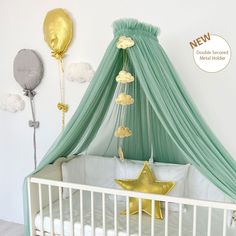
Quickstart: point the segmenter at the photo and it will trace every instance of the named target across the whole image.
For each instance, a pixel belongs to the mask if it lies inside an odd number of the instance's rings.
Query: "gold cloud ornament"
[[[131,96],[124,93],[120,93],[116,99],[116,104],[123,105],[130,105],[134,103],[134,100]]]
[[[135,43],[134,42],[132,39],[132,38],[124,36],[120,36],[118,40],[116,45],[118,49],[126,49],[131,47],[134,46]]]
[[[164,195],[171,191],[175,185],[175,182],[162,181],[158,181],[149,166],[148,162],[145,162],[143,167],[137,179],[115,179],[116,183],[121,186],[121,188],[129,191],[133,191],[147,193],[156,194],[160,194]],[[135,198],[131,197],[129,203],[129,213],[132,215],[138,213],[139,209],[139,202],[138,198]],[[152,215],[152,204],[151,200],[143,199],[142,200],[142,211],[148,214],[148,215]],[[160,201],[155,201],[154,215],[156,219],[163,219],[163,214],[162,214]],[[122,211],[121,214],[126,214],[126,211]]]
[[[121,70],[116,78],[116,81],[119,83],[126,84],[124,83],[129,83],[134,81],[134,77],[131,75],[132,74],[124,70],[122,70],[122,72]]]
[[[132,131],[127,127],[121,126],[120,127],[119,126],[115,132],[115,136],[117,137],[122,138],[128,137],[132,135]]]

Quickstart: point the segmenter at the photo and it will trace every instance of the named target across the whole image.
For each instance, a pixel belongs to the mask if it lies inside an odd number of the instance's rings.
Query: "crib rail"
[[[79,190],[80,196],[80,206],[83,206],[84,202],[83,196],[83,192],[86,191],[90,192],[91,214],[91,236],[95,236],[94,207],[94,193],[100,193],[102,197],[102,216],[101,214],[102,223],[101,227],[103,231],[103,236],[107,236],[106,229],[106,195],[114,195],[114,236],[118,236],[118,222],[117,217],[118,213],[117,206],[117,196],[123,196],[126,200],[126,236],[130,235],[129,199],[132,197],[139,199],[138,226],[138,236],[142,236],[142,199],[146,199],[151,200],[152,214],[150,218],[151,224],[151,232],[150,236],[158,236],[158,234],[155,230],[154,226],[155,222],[154,212],[155,206],[155,201],[159,201],[164,202],[165,208],[165,236],[169,236],[168,228],[169,218],[169,204],[174,203],[179,205],[179,209],[178,236],[182,236],[183,230],[183,205],[188,205],[193,207],[193,222],[192,235],[196,236],[197,220],[198,207],[204,207],[208,209],[207,229],[207,236],[216,236],[211,234],[212,209],[219,209],[223,210],[223,225],[222,232],[219,232],[219,236],[227,236],[227,211],[236,211],[236,204],[207,201],[184,198],[180,198],[169,196],[144,193],[105,188],[101,187],[77,184],[32,177],[28,179],[28,191],[30,218],[31,235],[48,235],[52,236],[57,235],[64,236],[64,226],[62,196],[62,189],[65,188],[69,190],[70,229],[70,236],[74,236],[73,202],[73,190]],[[54,234],[53,211],[52,207],[53,203],[52,196],[52,188],[57,189],[59,203],[60,221],[60,234]],[[44,232],[43,215],[43,205],[42,186],[46,187],[48,191],[48,201],[50,221],[50,232]],[[32,186],[37,186],[38,194],[39,211],[41,222],[40,230],[35,231],[34,222],[35,213],[32,208],[32,201],[35,196],[32,196]],[[80,207],[80,236],[85,236],[84,227],[84,217],[83,207]]]

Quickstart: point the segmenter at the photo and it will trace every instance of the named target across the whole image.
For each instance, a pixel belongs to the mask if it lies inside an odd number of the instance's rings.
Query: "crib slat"
[[[138,199],[139,211],[139,230],[138,233],[139,231],[139,236],[142,236],[142,199],[140,198]]]
[[[41,221],[40,230],[40,235],[42,236],[44,235],[44,231],[43,222],[44,222],[43,218],[43,214],[42,201],[42,187],[40,183],[38,185],[39,201],[40,217],[40,223]]]
[[[169,204],[166,200],[165,205],[165,236],[168,236],[168,225],[169,211]]]
[[[102,211],[103,225],[103,236],[106,236],[106,225],[105,210],[105,193],[102,193]]]
[[[51,187],[52,189],[51,185],[48,185],[49,200],[49,206],[50,220],[50,235],[53,236],[54,232],[53,216],[52,209],[52,194]]]
[[[80,190],[80,235],[84,235],[84,228],[83,213],[83,190]]]
[[[129,196],[127,196],[126,199],[126,236],[129,236],[130,235],[129,228]]]
[[[69,235],[74,236],[74,229],[73,214],[73,203],[72,194],[72,190],[73,189],[69,188],[69,201],[70,215],[70,230],[71,234]]]
[[[114,235],[117,236],[117,195],[114,195]]]
[[[183,204],[179,204],[179,236],[183,235],[182,234],[182,216],[183,208]]]
[[[154,226],[155,220],[154,222],[155,216],[155,202],[153,199],[151,205],[152,209],[151,222],[151,236],[154,236]]]
[[[64,236],[64,222],[63,215],[62,200],[62,188],[60,185],[58,189],[59,193],[59,203],[60,219],[60,231],[61,231],[60,235],[63,236]]]
[[[193,236],[196,236],[196,225],[197,211],[197,207],[195,204],[193,207]]]
[[[91,191],[91,222],[92,236],[96,235],[95,234],[94,221],[94,193],[95,192]]]
[[[208,209],[208,223],[207,236],[211,236],[211,223],[212,209],[210,206]]]
[[[227,215],[227,211],[228,210],[224,209],[223,222],[223,236],[226,236],[226,223]]]

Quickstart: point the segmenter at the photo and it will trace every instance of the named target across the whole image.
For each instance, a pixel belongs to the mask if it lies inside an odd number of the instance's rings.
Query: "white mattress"
[[[102,224],[102,198],[101,194],[95,193],[94,196],[94,212],[95,234],[97,236],[103,235]],[[85,191],[83,196],[84,202],[83,210],[84,214],[84,236],[91,236],[91,212],[90,193]],[[114,201],[106,195],[106,220],[107,236],[114,236]],[[207,209],[198,206],[197,211],[197,232],[196,236],[207,236]],[[223,227],[223,211],[213,209],[212,214],[212,236],[222,236]],[[74,236],[80,236],[80,215],[79,192],[75,192],[73,195],[73,208],[74,230]],[[192,235],[192,229],[193,225],[192,221],[193,217],[193,212],[191,207],[188,207],[186,212],[183,213],[183,236],[188,236]],[[117,218],[118,222],[118,236],[126,236],[126,216],[120,215],[119,212],[125,208],[125,201],[118,200],[118,214]],[[70,236],[70,226],[69,199],[63,199],[63,206],[64,228],[64,236]],[[169,212],[169,226],[168,224],[169,235],[174,236],[178,236],[178,222],[179,212]],[[52,204],[53,209],[54,225],[54,234],[60,234],[59,202],[57,201]],[[142,236],[146,236],[151,235],[151,218],[143,212],[142,219]],[[134,236],[138,235],[138,215],[130,216],[130,235]],[[155,220],[155,231],[154,235],[161,236],[165,236],[165,220]],[[50,232],[49,206],[43,209],[44,231]],[[35,220],[36,229],[40,229],[41,224],[40,215],[37,213]],[[236,236],[236,228],[227,228],[227,236]]]

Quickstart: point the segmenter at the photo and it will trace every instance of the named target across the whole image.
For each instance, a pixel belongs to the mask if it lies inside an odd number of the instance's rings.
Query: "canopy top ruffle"
[[[160,31],[159,28],[150,24],[147,24],[139,21],[135,19],[120,19],[115,21],[114,21],[112,27],[113,25],[113,30],[114,36],[127,35],[125,36],[142,35],[147,35],[145,36],[156,38],[158,35]]]

